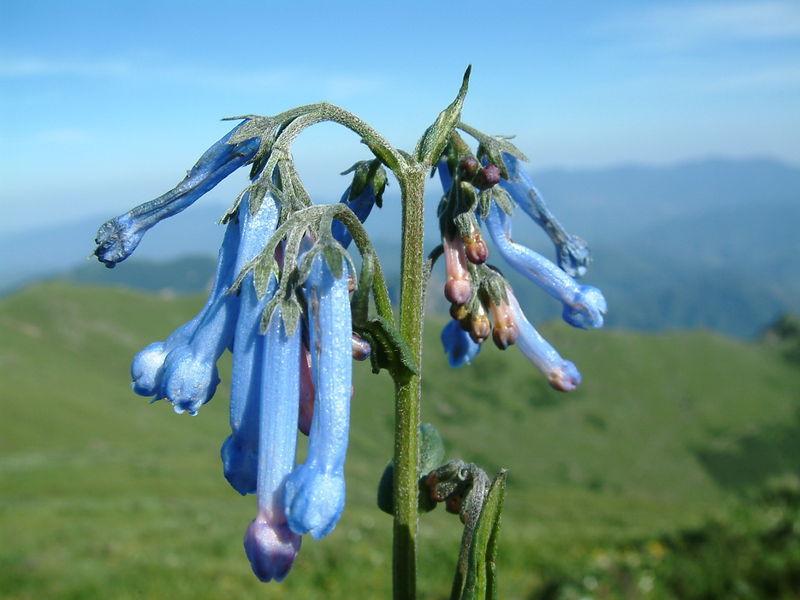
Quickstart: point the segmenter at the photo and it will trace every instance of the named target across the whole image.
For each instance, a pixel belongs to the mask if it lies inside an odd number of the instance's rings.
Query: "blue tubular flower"
[[[260,138],[256,137],[234,144],[228,143],[231,136],[248,121],[243,121],[205,152],[183,180],[172,190],[153,200],[140,205],[128,212],[104,223],[98,230],[95,241],[97,245],[94,254],[109,268],[124,260],[135,250],[146,231],[162,220],[183,210],[237,169],[253,159],[260,144]]]
[[[170,401],[178,413],[185,411],[195,414],[201,405],[209,401],[213,395],[219,382],[216,365],[218,358],[231,343],[238,310],[237,298],[224,293],[232,283],[236,274],[234,270],[239,242],[239,225],[232,220],[228,225],[219,255],[217,274],[213,290],[191,336],[186,343],[177,345],[166,357],[163,367],[163,377],[160,388],[160,396]]]
[[[366,185],[359,195],[353,198],[350,198],[351,185],[346,189],[341,198],[340,202],[348,206],[355,214],[362,223],[366,221],[376,201],[375,187],[371,183]],[[352,241],[352,236],[347,228],[339,220],[334,220],[331,230],[334,238],[346,249]]]
[[[310,532],[315,539],[322,538],[333,530],[343,510],[345,498],[344,464],[348,438],[352,364],[351,317],[349,305],[348,276],[346,268],[339,279],[334,277],[320,252],[314,260],[304,291],[309,312],[308,317],[309,345],[315,389],[315,401],[306,462],[295,469],[286,481],[285,503],[287,519],[291,530],[300,534]]]
[[[553,347],[544,339],[527,319],[521,309],[518,302],[510,288],[506,287],[512,315],[519,329],[519,335],[516,341],[517,345],[523,353],[547,378],[550,385],[558,391],[571,391],[577,388],[581,381],[581,376],[576,367],[572,362],[563,359]]]
[[[239,241],[239,227],[234,223],[230,223],[227,228],[219,254],[216,272],[209,296],[202,310],[190,321],[181,326],[164,341],[154,342],[137,354],[131,365],[132,387],[135,393],[144,396],[154,396],[162,393],[165,361],[172,351],[189,344],[200,324],[206,320],[208,314],[220,301],[230,283],[230,270],[233,265]]]
[[[259,382],[260,406],[257,417],[259,424],[257,492],[258,496],[258,511],[256,519],[252,521],[244,537],[244,545],[254,573],[261,581],[282,580],[290,570],[301,543],[301,536],[290,529],[287,523],[283,500],[284,482],[294,466],[295,460],[298,414],[300,350],[301,346],[301,328],[297,327],[292,335],[287,334],[278,308],[271,319],[265,334],[261,373],[268,373],[269,377],[261,377]]]
[[[253,493],[256,489],[256,465],[258,446],[258,417],[261,375],[260,368],[263,350],[264,336],[259,333],[261,316],[266,304],[273,296],[276,283],[274,277],[270,280],[266,295],[260,302],[255,291],[253,273],[248,273],[241,284],[238,297],[239,309],[233,343],[233,360],[231,384],[230,421],[232,433],[224,442],[221,453],[225,476],[234,489],[243,494]],[[278,209],[271,195],[265,196],[257,213],[252,216],[249,211],[249,196],[245,195],[241,202],[238,215],[242,231],[239,249],[233,273],[238,274],[262,249],[275,231],[278,218]]]
[[[566,273],[544,257],[524,246],[512,241],[511,218],[494,203],[486,220],[488,230],[498,250],[512,267],[526,277],[537,284],[553,297],[564,303],[563,319],[575,327],[584,328],[601,327],[603,323],[603,315],[606,311],[606,302],[600,290],[591,286],[580,286]]]
[[[448,356],[448,360],[451,367],[457,368],[470,363],[477,355],[481,349],[481,345],[472,340],[468,332],[464,330],[456,320],[451,320],[443,329],[441,335],[441,339],[445,352]]]
[[[591,256],[586,242],[578,237],[567,233],[548,209],[541,196],[528,175],[520,166],[517,158],[510,154],[503,152],[503,158],[509,173],[509,179],[502,179],[499,184],[506,189],[518,205],[541,227],[547,232],[555,246],[557,255],[558,266],[571,276],[576,277],[584,275],[587,267],[591,260]]]

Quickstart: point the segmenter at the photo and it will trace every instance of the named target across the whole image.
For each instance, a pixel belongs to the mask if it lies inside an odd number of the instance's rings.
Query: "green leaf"
[[[322,249],[322,254],[331,272],[335,279],[340,279],[343,274],[343,258],[341,253],[334,245],[325,244]]]
[[[254,269],[254,285],[258,299],[261,300],[265,297],[269,284],[272,273],[278,271],[278,266],[274,259],[268,259],[266,260],[260,260]]]
[[[353,328],[356,332],[370,343],[372,350],[370,357],[373,373],[379,373],[380,369],[386,369],[397,382],[405,382],[413,375],[419,373],[411,352],[396,327],[383,317],[377,316],[365,323]]]
[[[460,89],[454,101],[444,110],[440,113],[435,121],[425,132],[419,141],[414,153],[417,160],[424,165],[429,166],[436,162],[444,150],[451,133],[460,120],[460,116],[468,86],[471,69],[471,64],[465,72]]]
[[[468,568],[464,587],[460,597],[461,600],[491,600],[497,598],[496,569],[496,558],[498,541],[505,490],[506,477],[507,471],[503,469],[494,479],[487,495],[474,531],[469,556]]]

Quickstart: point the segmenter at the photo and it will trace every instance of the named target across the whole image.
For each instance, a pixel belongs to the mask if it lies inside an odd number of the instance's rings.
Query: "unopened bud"
[[[489,250],[487,245],[480,235],[480,233],[476,233],[470,241],[465,244],[465,253],[468,260],[474,264],[482,264],[488,260],[489,254]]]
[[[457,304],[464,304],[469,301],[472,293],[472,289],[471,282],[467,279],[453,279],[446,282],[444,294],[448,301]]]
[[[353,333],[351,338],[352,342],[352,358],[355,360],[362,361],[368,358],[371,354],[371,346],[368,341],[357,334]]]
[[[475,316],[471,319],[469,332],[470,336],[475,343],[481,344],[487,339],[492,331],[491,324],[488,317],[484,312]]]
[[[462,177],[466,179],[471,179],[476,174],[480,167],[480,163],[473,157],[466,157],[461,162],[459,166]]]
[[[515,343],[519,335],[519,328],[511,312],[510,306],[504,302],[500,304],[492,304],[490,308],[494,322],[494,327],[492,331],[493,340],[497,347],[503,350]]]
[[[478,172],[474,182],[476,187],[482,190],[489,189],[501,181],[501,172],[499,168],[493,164],[489,164],[484,167]]]
[[[461,321],[469,317],[469,312],[467,306],[463,304],[451,304],[449,311],[450,316],[457,321]]]
[[[445,287],[445,296],[451,303],[458,304],[466,304],[472,296],[472,287],[471,280],[467,266],[467,262],[464,245],[463,241],[459,238],[452,239],[445,237],[443,241],[444,252],[447,280]]]

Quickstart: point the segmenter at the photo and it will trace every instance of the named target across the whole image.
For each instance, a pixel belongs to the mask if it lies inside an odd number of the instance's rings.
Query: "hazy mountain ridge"
[[[588,240],[596,258],[584,281],[604,289],[610,304],[608,323],[612,326],[654,330],[700,326],[739,336],[753,336],[781,314],[800,307],[800,233],[800,169],[771,160],[708,160],[667,167],[625,166],[601,170],[548,171],[535,174],[533,178],[554,213],[568,230]],[[51,276],[74,281],[128,285],[144,289],[180,292],[201,290],[213,273],[212,259],[223,231],[216,223],[224,209],[223,205],[199,204],[147,233],[135,256],[109,272],[92,261],[73,266],[92,252],[91,239],[101,219],[76,223],[56,229],[8,236],[0,241],[3,289],[9,291],[23,282]],[[534,287],[511,276],[518,294],[535,320],[558,315],[558,305]],[[397,256],[395,224],[386,207],[369,220],[376,245],[383,256]],[[514,236],[552,258],[553,252],[543,233],[520,212],[514,224]],[[177,256],[207,255],[206,268],[198,258],[191,267]],[[428,224],[426,237],[435,239],[435,226]],[[398,202],[389,192],[386,205]],[[386,264],[387,274],[397,272],[393,265]],[[202,268],[208,273],[203,282]]]

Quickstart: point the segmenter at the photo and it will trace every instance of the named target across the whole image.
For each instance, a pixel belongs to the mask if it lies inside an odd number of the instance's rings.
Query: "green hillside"
[[[219,395],[194,418],[175,415],[166,403],[150,405],[127,388],[129,360],[146,343],[163,338],[201,306],[201,297],[165,298],[118,289],[51,284],[33,286],[0,301],[0,373],[3,413],[0,426],[0,598],[222,598],[389,598],[391,519],[374,508],[375,485],[391,452],[392,387],[387,377],[371,375],[365,365],[358,365],[348,466],[348,506],[334,534],[319,542],[308,538],[285,583],[262,585],[252,576],[240,540],[255,510],[255,499],[238,496],[223,479],[217,450],[227,434],[225,367]],[[543,586],[567,571],[573,577],[588,558],[631,543],[644,544],[702,526],[708,516],[736,508],[740,498],[778,476],[800,472],[800,372],[776,347],[746,344],[703,331],[650,335],[612,331],[582,332],[559,326],[543,326],[543,332],[584,374],[584,386],[569,396],[554,392],[514,348],[502,353],[487,347],[471,367],[449,370],[438,342],[439,324],[431,322],[427,332],[424,420],[437,424],[448,445],[448,456],[475,462],[490,472],[504,466],[510,469],[500,561],[501,598],[544,597]],[[457,520],[440,509],[422,519],[421,586],[426,598],[446,598],[460,532]],[[608,597],[638,597],[614,592]]]

